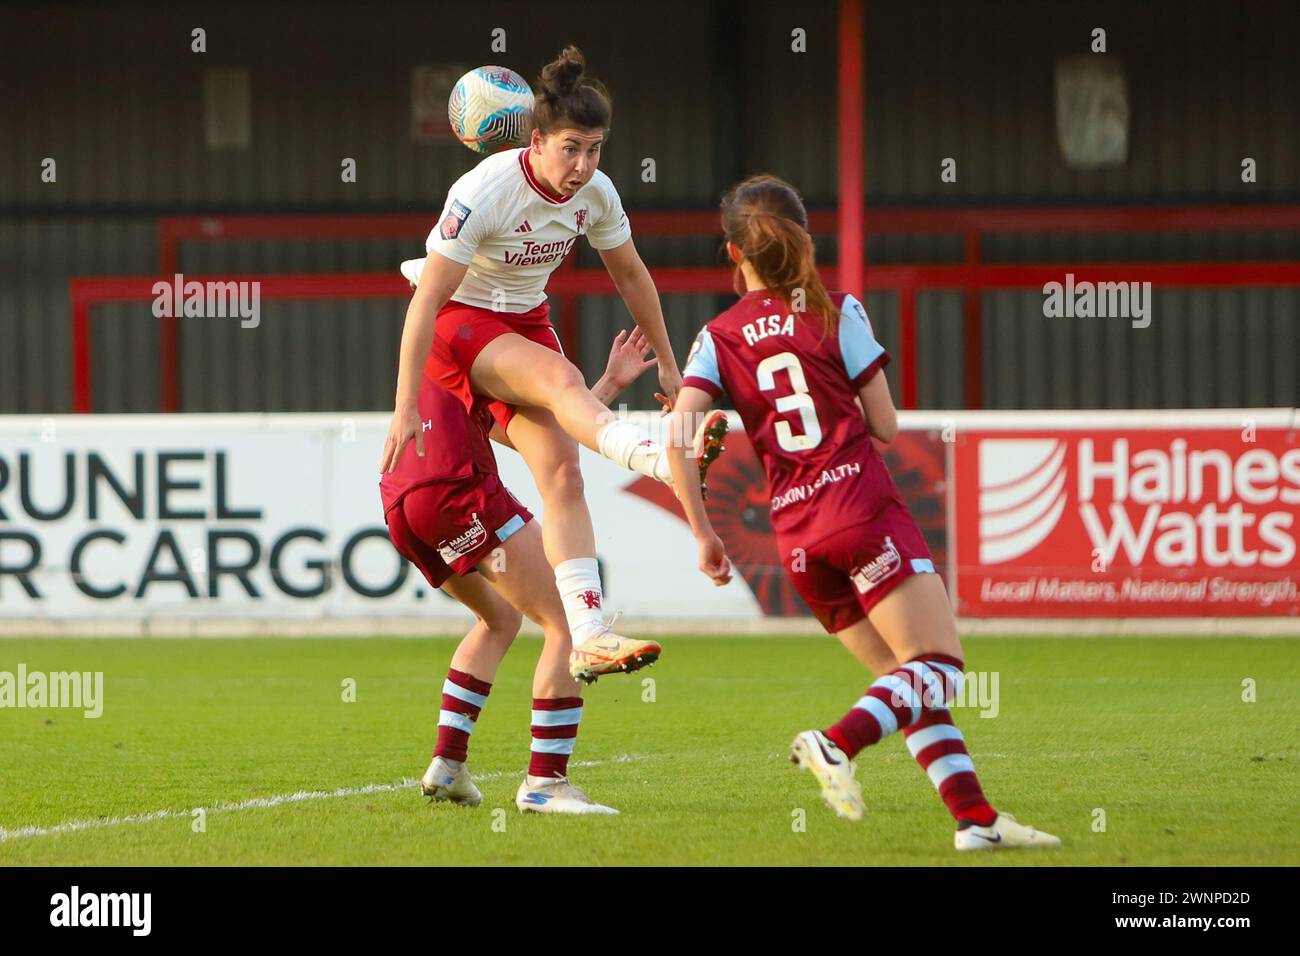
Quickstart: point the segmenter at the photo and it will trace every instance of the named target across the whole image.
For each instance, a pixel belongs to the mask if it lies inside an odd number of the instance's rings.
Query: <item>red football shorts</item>
[[[453,574],[464,576],[474,571],[477,564],[533,518],[531,512],[516,500],[496,475],[477,474],[474,478],[429,483],[409,490],[384,513],[392,542],[397,550],[417,567],[433,587],[438,588]]]
[[[450,300],[437,314],[435,337],[425,369],[427,375],[460,399],[468,411],[473,412],[476,399],[480,405],[486,404],[496,421],[505,429],[514,413],[516,406],[474,394],[470,381],[470,370],[479,353],[494,339],[504,334],[515,333],[563,355],[558,335],[549,320],[549,305],[545,303],[525,313],[513,313],[489,310]]]
[[[796,547],[793,542],[779,542],[787,572],[796,589],[828,633],[837,633],[858,622],[902,581],[915,574],[936,571],[931,554],[917,525],[905,506],[890,499],[870,521],[840,529],[810,547]]]

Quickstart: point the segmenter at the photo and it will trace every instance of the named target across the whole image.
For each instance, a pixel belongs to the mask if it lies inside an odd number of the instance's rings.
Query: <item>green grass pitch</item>
[[[1300,784],[1300,639],[970,638],[965,645],[967,670],[999,673],[999,714],[985,719],[971,706],[953,710],[993,804],[1063,838],[1060,851],[965,855],[952,850],[952,821],[898,734],[857,757],[869,815],[857,825],[837,818],[822,804],[811,777],[788,764],[785,747],[796,732],[833,723],[869,685],[867,675],[832,639],[667,637],[661,664],[637,675],[605,677],[590,690],[570,779],[596,799],[622,809],[618,817],[577,818],[519,815],[512,801],[527,759],[530,679],[539,641],[521,638],[507,657],[472,739],[470,762],[486,798],[478,810],[428,803],[412,784],[428,763],[441,684],[454,639],[1,639],[0,671],[103,671],[105,713],[97,720],[72,710],[0,709],[0,865],[271,864],[460,865],[472,864],[1055,865],[1296,865],[1300,859],[1294,800]],[[347,678],[355,680],[356,702],[342,700]],[[1253,681],[1255,702],[1242,700],[1246,679]],[[206,809],[200,833],[192,810]]]

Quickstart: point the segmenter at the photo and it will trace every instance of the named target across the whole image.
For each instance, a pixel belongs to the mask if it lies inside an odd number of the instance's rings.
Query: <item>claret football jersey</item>
[[[779,294],[766,290],[748,292],[731,308],[714,319],[699,333],[684,369],[684,384],[702,389],[716,399],[725,392],[735,405],[769,480],[773,529],[793,543],[813,543],[846,525],[868,521],[887,499],[902,500],[875,446],[856,400],[859,391],[891,358],[875,338],[862,304],[850,294],[830,293],[838,314],[830,332],[819,318],[793,312]]]
[[[387,511],[410,490],[434,482],[470,479],[497,474],[497,465],[489,437],[492,423],[485,402],[477,405],[473,413],[468,413],[459,398],[425,375],[421,381],[418,404],[425,455],[419,456],[414,438],[406,445],[393,472],[381,475],[380,487]]]

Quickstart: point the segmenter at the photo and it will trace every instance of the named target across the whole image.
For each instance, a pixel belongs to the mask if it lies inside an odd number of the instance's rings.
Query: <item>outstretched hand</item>
[[[607,381],[619,392],[656,364],[655,358],[646,359],[651,347],[643,332],[637,327],[630,332],[620,329],[612,344],[605,375]]]

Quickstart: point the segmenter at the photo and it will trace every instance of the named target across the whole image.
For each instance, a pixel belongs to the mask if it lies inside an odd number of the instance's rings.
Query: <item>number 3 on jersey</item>
[[[786,370],[794,393],[775,398],[775,410],[779,413],[799,411],[803,434],[795,435],[788,421],[776,421],[775,430],[779,446],[784,450],[792,452],[805,451],[816,447],[822,439],[822,433],[812,396],[808,392],[807,382],[799,358],[793,352],[784,352],[765,358],[757,367],[757,385],[762,392],[774,391],[777,387],[775,377],[777,371]]]

